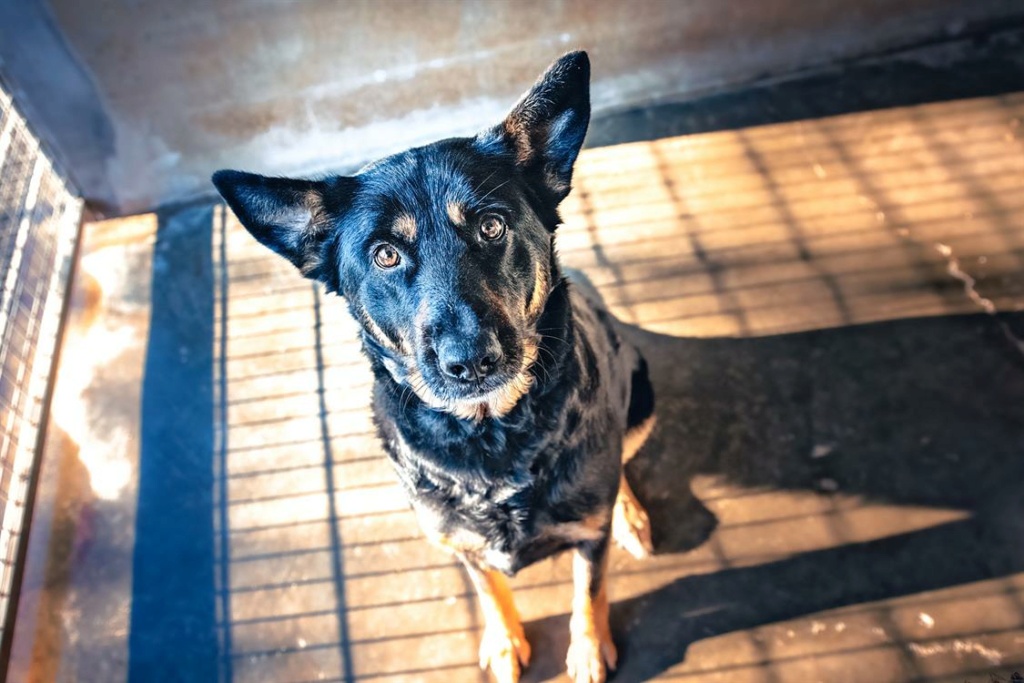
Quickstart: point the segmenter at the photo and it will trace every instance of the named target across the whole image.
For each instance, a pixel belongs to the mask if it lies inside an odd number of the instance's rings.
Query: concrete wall
[[[1018,0],[701,0],[588,1],[584,0],[451,1],[367,0],[48,0],[0,0],[0,64],[73,167],[87,197],[115,212],[131,212],[209,192],[208,173],[224,166],[284,174],[351,168],[375,156],[442,136],[467,133],[495,120],[551,59],[567,49],[582,47],[592,52],[595,112],[687,96],[769,75],[885,50],[995,22],[1023,11]],[[27,59],[23,56],[41,51],[47,58]]]

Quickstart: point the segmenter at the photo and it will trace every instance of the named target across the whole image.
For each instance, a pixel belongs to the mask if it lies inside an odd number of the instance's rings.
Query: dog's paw
[[[591,632],[572,635],[566,661],[568,674],[574,683],[605,683],[608,671],[615,670],[617,659],[617,652],[614,644],[609,636],[602,637],[595,633]]]
[[[650,522],[646,512],[632,495],[624,495],[620,493],[614,508],[612,530],[614,542],[638,559],[644,559],[653,554],[653,547]]]
[[[485,628],[479,651],[480,667],[485,670],[490,669],[497,683],[518,683],[520,676],[521,670],[529,664],[531,654],[530,647],[521,630],[515,633],[499,628]]]

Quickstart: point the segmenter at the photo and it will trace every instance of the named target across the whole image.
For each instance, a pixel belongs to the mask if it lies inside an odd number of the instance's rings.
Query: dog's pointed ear
[[[245,228],[261,243],[290,261],[308,278],[324,280],[331,274],[324,272],[324,245],[339,208],[350,196],[350,178],[339,177],[326,180],[309,180],[268,177],[240,171],[222,170],[212,175],[212,182]]]
[[[529,91],[525,93],[500,125],[484,134],[489,139],[499,138],[514,155],[516,162],[539,191],[556,204],[566,197],[571,189],[572,169],[584,140],[590,120],[590,62],[586,52],[576,51],[565,55],[550,66]]]

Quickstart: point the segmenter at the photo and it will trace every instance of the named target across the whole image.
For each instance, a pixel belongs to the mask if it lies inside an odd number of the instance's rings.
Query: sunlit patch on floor
[[[629,144],[583,152],[556,242],[563,262],[586,272],[612,309],[650,349],[660,422],[635,464],[637,496],[650,509],[659,556],[640,562],[617,550],[611,559],[610,610],[626,676],[684,681],[960,680],[996,666],[1024,665],[1024,581],[1018,554],[997,544],[1014,509],[1000,474],[982,468],[989,456],[942,442],[942,427],[953,423],[1014,434],[1012,408],[993,397],[1014,397],[1019,381],[1007,361],[1008,337],[989,334],[992,315],[1024,307],[1024,151],[1015,132],[1024,113],[1024,95],[1015,94]],[[237,681],[319,680],[428,681],[481,680],[477,665],[479,618],[466,578],[452,560],[423,540],[375,437],[368,407],[371,378],[343,301],[327,296],[254,241],[221,206],[213,209],[214,318],[213,322],[215,594],[221,665]],[[89,419],[118,390],[97,367],[147,336],[144,320],[131,319],[125,332],[108,313],[141,305],[146,275],[121,285],[105,281],[120,272],[102,247],[102,229],[87,239],[83,270],[99,283],[103,313],[67,341],[93,350],[94,365],[62,366],[56,420],[80,442],[96,500],[123,504],[96,509],[98,529],[130,521],[138,442]],[[529,567],[513,583],[533,649],[532,676],[549,681],[563,671],[571,579],[568,557]],[[60,657],[78,664],[110,655],[80,647],[75,635],[90,628],[124,652],[124,621],[103,621],[95,602],[67,612]],[[966,340],[980,340],[975,364],[1003,373],[952,392],[946,367],[963,359]],[[670,458],[706,458],[685,487],[658,488],[688,464]],[[82,567],[108,561],[130,577],[130,553],[112,559],[85,547]],[[994,558],[942,556],[945,546],[989,549]],[[112,444],[128,454],[122,464],[88,454],[114,452]],[[871,329],[881,329],[892,348],[868,344]],[[686,425],[687,417],[709,415],[721,424]],[[902,498],[893,480],[920,482]],[[885,396],[913,398],[915,405],[885,404]],[[741,431],[751,423],[764,438],[756,441]],[[121,377],[142,382],[138,366]],[[871,441],[879,421],[888,431]]]

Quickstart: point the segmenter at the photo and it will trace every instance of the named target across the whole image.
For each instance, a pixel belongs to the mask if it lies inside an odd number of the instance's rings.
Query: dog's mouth
[[[424,365],[418,362],[408,375],[408,384],[421,400],[433,408],[467,419],[481,419],[487,417],[501,417],[508,413],[530,389],[534,380],[531,368],[536,361],[538,353],[537,343],[532,340],[525,340],[513,356],[504,361],[501,367],[482,379],[469,381],[445,379],[434,365],[425,372],[420,368]]]
[[[435,393],[441,396],[448,396],[455,400],[465,400],[469,401],[480,399],[493,392],[500,389],[515,379],[516,372],[507,368],[503,368],[497,372],[485,378],[477,380],[462,381],[442,380],[431,387]]]
[[[427,351],[417,364],[423,369],[422,375],[429,389],[436,395],[452,401],[470,401],[479,399],[494,391],[499,390],[514,379],[521,369],[521,349],[516,348],[503,351],[503,358],[497,366],[492,368],[486,376],[461,379],[452,378],[441,371],[436,353]]]

